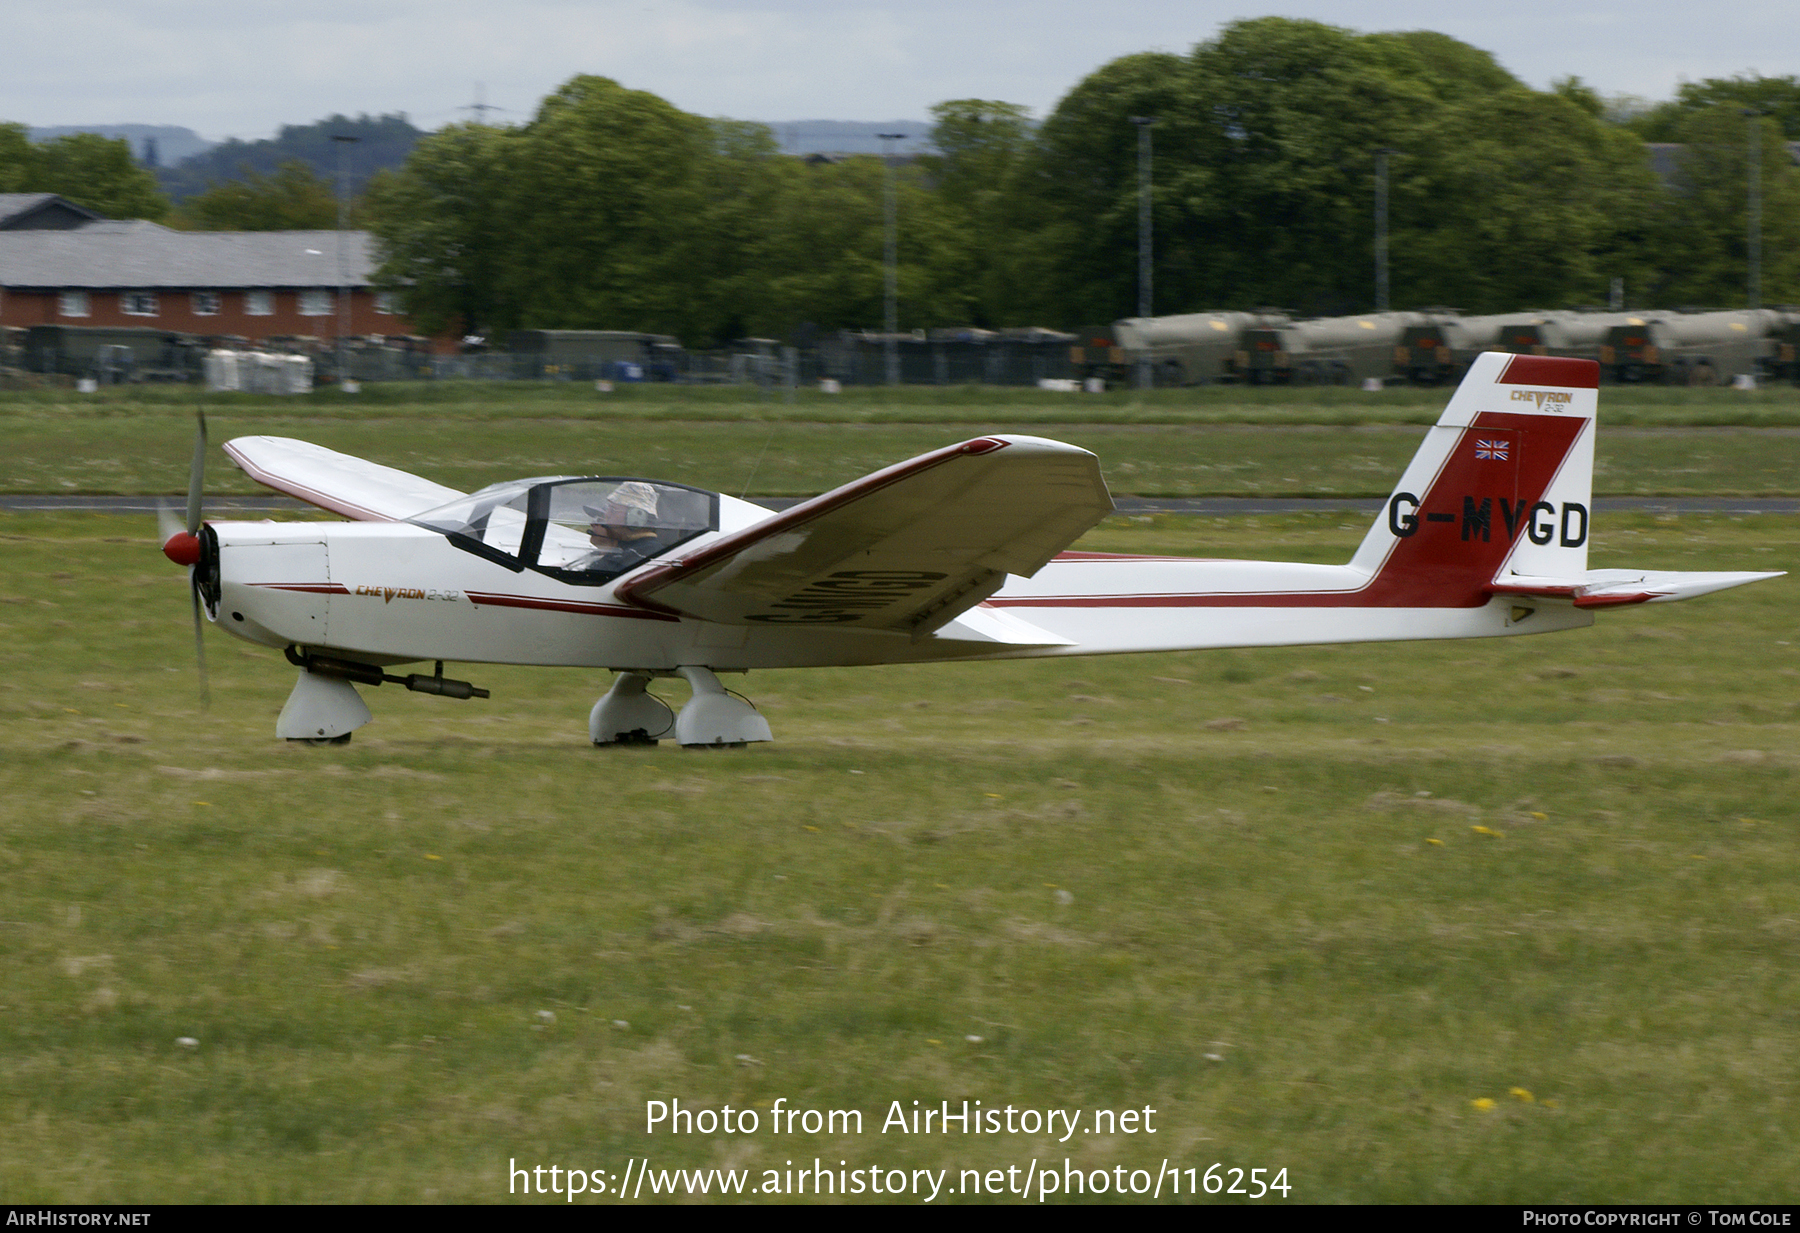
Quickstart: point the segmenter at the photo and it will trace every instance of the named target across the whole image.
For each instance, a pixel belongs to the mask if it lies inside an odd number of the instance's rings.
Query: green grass
[[[919,453],[992,431],[1051,435],[1095,451],[1115,494],[1142,496],[1385,496],[1414,452],[1424,429],[1411,424],[1059,422],[1040,407],[955,407],[967,419],[938,422],[608,418],[541,414],[550,403],[508,403],[512,416],[457,414],[458,409],[424,405],[399,415],[392,406],[353,415],[300,413],[296,402],[271,400],[269,407],[229,402],[210,408],[209,429],[215,444],[240,435],[292,436],[417,473],[465,491],[528,474],[641,474],[739,494],[808,496]],[[7,433],[8,461],[0,471],[0,493],[184,493],[192,451],[192,406],[128,403],[76,408],[0,403],[0,429]],[[1617,427],[1608,417],[1597,438],[1596,491],[1602,495],[1791,495],[1800,493],[1800,429],[1735,427]],[[209,459],[208,490],[218,494],[262,493],[215,449]]]
[[[214,705],[197,709],[183,578],[156,555],[148,522],[74,515],[1,519],[0,965],[0,1202],[505,1200],[508,1161],[623,1172],[628,1158],[671,1167],[783,1168],[786,1161],[958,1169],[1040,1165],[1286,1168],[1298,1202],[1771,1202],[1800,1185],[1793,1059],[1800,1054],[1800,810],[1795,809],[1800,661],[1791,578],[1685,604],[1602,613],[1595,629],[1516,640],[754,674],[739,686],[769,714],[778,741],[731,755],[591,749],[583,722],[605,674],[468,666],[489,702],[365,690],[378,718],[345,749],[288,748],[271,734],[293,672],[278,656],[208,631]],[[1607,517],[1596,526],[1593,565],[1782,569],[1800,557],[1794,519]],[[1084,548],[1343,561],[1364,528],[1343,518],[1109,519]],[[879,1132],[889,1104],[969,1100],[992,1107],[1155,1110],[1156,1135],[907,1137]],[[862,1109],[862,1135],[645,1135],[645,1101],[675,1098],[690,1107]]]
[[[0,392],[0,415],[128,413],[149,415],[189,413],[196,402],[249,415],[262,414],[357,418],[371,411],[468,419],[562,417],[611,421],[622,419],[729,421],[789,420],[812,423],[966,423],[995,418],[1044,423],[1187,423],[1346,424],[1434,422],[1451,392],[1450,388],[1395,387],[1371,394],[1354,388],[1212,386],[1142,392],[1122,388],[1099,395],[1048,393],[1033,388],[989,386],[850,386],[833,396],[808,386],[792,392],[751,386],[619,385],[603,396],[588,382],[439,382],[365,383],[354,397],[328,387],[300,397],[236,394],[200,394],[190,386],[122,386],[82,396],[65,389]],[[1610,422],[1649,426],[1800,426],[1800,387],[1776,384],[1754,390],[1605,386],[1600,393]]]

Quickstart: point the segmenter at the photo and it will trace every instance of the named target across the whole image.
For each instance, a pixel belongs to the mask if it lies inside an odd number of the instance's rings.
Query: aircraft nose
[[[184,530],[170,536],[165,542],[162,549],[165,555],[174,563],[184,566],[192,566],[197,564],[201,557],[201,543],[199,537]]]

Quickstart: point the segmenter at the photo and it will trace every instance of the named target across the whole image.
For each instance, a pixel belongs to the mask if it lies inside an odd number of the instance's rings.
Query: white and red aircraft
[[[671,483],[620,477],[542,477],[499,484],[471,494],[293,439],[248,436],[228,442],[225,452],[255,480],[355,521],[201,523],[201,430],[185,527],[166,527],[164,553],[191,568],[195,610],[238,637],[284,650],[300,676],[276,726],[282,739],[340,743],[372,716],[354,685],[388,682],[457,698],[488,694],[442,674],[445,661],[593,667],[618,674],[589,717],[595,745],[646,743],[671,733],[684,746],[731,746],[772,739],[766,719],[719,683],[718,674],[765,668],[1060,656],[1322,643],[1484,637],[1557,631],[1592,624],[1596,608],[1683,599],[1779,575],[1747,572],[1663,572],[1587,568],[1598,368],[1592,361],[1487,353],[1476,360],[1348,565],[1116,555],[1067,550],[1113,509],[1094,454],[1070,445],[1029,436],[984,436],[901,462],[777,514],[735,498]],[[685,677],[693,694],[677,714],[645,689],[653,678]],[[435,660],[434,674],[389,675],[388,666]]]

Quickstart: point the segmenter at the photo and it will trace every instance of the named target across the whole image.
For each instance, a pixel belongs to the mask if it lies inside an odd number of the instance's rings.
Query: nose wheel
[[[277,721],[277,737],[312,745],[347,744],[354,730],[371,721],[372,713],[350,681],[319,675],[302,667],[295,686]]]

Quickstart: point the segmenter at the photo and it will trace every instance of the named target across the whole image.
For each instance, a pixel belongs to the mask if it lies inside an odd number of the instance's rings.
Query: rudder
[[[1372,576],[1371,586],[1402,606],[1475,606],[1487,602],[1490,582],[1502,572],[1570,577],[1586,572],[1599,366],[1594,361],[1488,352],[1476,358],[1436,425],[1430,430],[1350,565]]]

